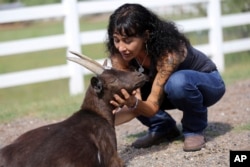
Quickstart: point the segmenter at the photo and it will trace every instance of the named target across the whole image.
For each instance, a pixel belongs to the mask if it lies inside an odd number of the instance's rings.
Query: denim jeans
[[[142,116],[137,117],[143,124],[149,127],[149,132],[166,133],[172,128],[177,125],[176,124],[175,120],[166,112],[163,110],[176,108],[183,111],[183,117],[181,121],[184,136],[193,134],[202,133],[207,126],[207,107],[208,107],[214,104],[224,95],[225,91],[225,86],[223,81],[218,71],[213,71],[209,73],[195,71],[193,70],[181,70],[173,73],[165,84],[164,87],[165,97],[166,97],[162,104],[161,109],[157,112],[155,116],[149,118]]]

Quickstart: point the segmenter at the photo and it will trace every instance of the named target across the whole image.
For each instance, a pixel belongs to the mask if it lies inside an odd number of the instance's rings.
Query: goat
[[[106,68],[93,60],[83,55],[77,53],[71,52],[72,53],[79,57],[68,57],[69,60],[77,63],[97,74],[91,78],[91,82],[79,111],[76,112],[71,116],[63,121],[53,124],[43,126],[29,131],[23,134],[12,143],[4,147],[0,151],[0,167],[122,167],[123,163],[119,155],[118,157],[116,136],[114,124],[114,116],[112,112],[115,108],[114,106],[109,103],[115,93],[120,93],[121,88],[125,88],[130,92],[142,86],[147,79],[145,75],[137,72],[129,72],[121,71],[111,68]]]

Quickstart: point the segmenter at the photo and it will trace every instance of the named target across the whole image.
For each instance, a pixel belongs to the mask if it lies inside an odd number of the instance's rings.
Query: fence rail
[[[0,24],[5,23],[43,19],[54,18],[62,18],[64,21],[64,34],[41,37],[4,42],[0,42],[0,56],[11,56],[14,54],[53,49],[66,47],[68,50],[81,51],[80,46],[83,45],[104,42],[106,34],[106,30],[99,30],[84,32],[79,32],[79,16],[99,13],[110,12],[128,1],[120,0],[113,0],[78,2],[75,0],[62,0],[62,4],[47,5],[0,11]],[[147,1],[143,0],[134,0],[133,3],[140,3],[145,6],[152,9],[157,7],[189,4],[200,3],[207,3],[207,17],[176,21],[176,24],[185,32],[205,30],[209,30],[209,43],[195,46],[207,54],[213,59],[220,71],[224,71],[224,54],[229,53],[250,50],[250,37],[246,38],[223,42],[222,35],[222,31],[223,27],[241,26],[242,25],[250,24],[250,12],[226,15],[221,16],[220,5],[220,0],[164,0]],[[84,88],[83,75],[91,73],[89,71],[81,68],[77,65],[71,62],[66,62],[68,64],[44,68],[0,74],[0,88],[4,88],[39,82],[47,81],[66,78],[70,78],[69,85],[70,93],[73,94],[81,93]],[[97,61],[101,62],[104,60],[99,60]]]

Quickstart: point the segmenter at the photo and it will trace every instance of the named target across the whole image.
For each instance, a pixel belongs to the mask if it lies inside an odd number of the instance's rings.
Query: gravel
[[[194,167],[198,166],[203,167],[209,167],[213,166],[220,167],[229,167],[229,154],[230,150],[246,150],[250,151],[250,95],[250,80],[243,80],[227,87],[227,90],[224,96],[218,103],[211,107],[210,106],[208,116],[209,124],[205,133],[207,142],[205,147],[201,151],[193,152],[184,152],[182,148],[183,146],[183,138],[178,139],[170,143],[165,142],[159,145],[144,149],[136,149],[131,147],[131,143],[140,136],[147,132],[147,128],[135,119],[125,124],[116,127],[118,146],[118,151],[121,157],[124,161],[127,167]],[[31,129],[47,124],[56,122],[61,120],[42,120],[34,118],[23,118],[7,123],[0,123],[0,148],[12,141],[21,134]],[[181,129],[181,125],[180,121],[182,117],[182,112],[178,110],[170,110],[169,112],[175,119],[179,128]]]

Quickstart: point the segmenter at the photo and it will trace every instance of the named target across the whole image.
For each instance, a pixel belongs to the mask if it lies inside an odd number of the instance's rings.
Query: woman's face
[[[145,41],[143,38],[139,37],[131,37],[123,36],[117,33],[116,32],[113,36],[114,40],[115,41],[113,41],[116,48],[120,53],[122,57],[125,61],[129,61],[136,57],[141,56],[139,55],[145,54]]]

